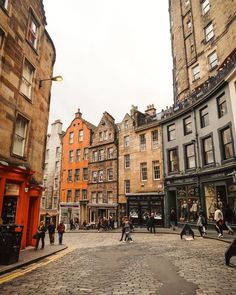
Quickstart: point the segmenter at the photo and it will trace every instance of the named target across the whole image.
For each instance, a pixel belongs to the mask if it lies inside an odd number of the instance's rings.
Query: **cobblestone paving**
[[[51,263],[7,283],[0,285],[0,295],[30,295],[35,294],[66,295],[75,294],[84,295],[88,294],[103,295],[133,294],[137,295],[160,294],[171,295],[178,294],[187,295],[220,294],[225,295],[236,294],[236,268],[230,268],[224,265],[224,253],[229,245],[215,240],[197,238],[193,241],[181,240],[178,235],[169,235],[133,234],[134,243],[123,243],[119,242],[120,235],[116,233],[74,233],[65,235],[65,243],[77,248],[74,251]],[[236,260],[232,260],[236,265]]]

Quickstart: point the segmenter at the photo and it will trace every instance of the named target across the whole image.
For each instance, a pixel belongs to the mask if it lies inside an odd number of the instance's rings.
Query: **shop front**
[[[156,221],[157,226],[163,227],[164,225],[164,196],[163,194],[151,193],[138,193],[134,194],[128,194],[126,195],[127,199],[127,216],[131,219],[134,226],[144,227],[147,226],[148,217],[153,213],[154,213],[154,217]]]
[[[59,222],[63,221],[66,227],[66,229],[69,229],[70,227],[70,220],[74,220],[72,221],[75,222],[78,220],[79,220],[80,212],[80,208],[79,204],[63,202],[60,203],[59,221]]]
[[[89,203],[88,202],[89,216],[89,223],[95,225],[97,222],[99,217],[100,218],[106,217],[108,219],[110,215],[114,221],[117,222],[117,211],[118,205],[117,203],[109,204],[103,203],[105,204]]]
[[[0,164],[0,223],[5,224],[15,224],[23,226],[23,233],[22,237],[21,248],[24,248],[29,245],[33,246],[35,243],[33,236],[37,229],[39,218],[40,203],[40,199],[42,192],[42,187],[30,183],[31,177],[33,173],[28,170],[16,167],[5,166]]]

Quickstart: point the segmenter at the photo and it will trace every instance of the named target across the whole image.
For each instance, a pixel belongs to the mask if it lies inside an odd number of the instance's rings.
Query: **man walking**
[[[151,213],[151,215],[149,219],[149,227],[151,234],[153,231],[154,235],[156,233],[155,226],[155,222],[154,213]]]

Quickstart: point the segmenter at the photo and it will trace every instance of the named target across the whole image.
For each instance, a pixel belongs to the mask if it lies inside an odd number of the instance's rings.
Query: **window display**
[[[197,213],[199,209],[198,196],[198,195],[195,184],[190,186],[182,186],[177,188],[178,208],[178,219],[181,221],[191,221],[193,222],[197,220]]]

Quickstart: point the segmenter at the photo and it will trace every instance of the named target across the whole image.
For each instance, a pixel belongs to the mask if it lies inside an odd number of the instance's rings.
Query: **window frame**
[[[14,126],[14,135],[12,145],[12,154],[18,157],[24,158],[26,154],[28,141],[28,137],[30,125],[30,121],[25,117],[19,113],[16,116],[16,118]],[[21,122],[25,123],[24,127],[23,134],[19,134],[19,132],[20,130],[17,131],[18,128],[22,128],[16,124],[20,123],[19,124],[21,123],[17,121],[20,120],[21,120]],[[18,142],[22,142],[21,148],[21,152],[20,153],[16,150],[17,146],[17,139],[18,141]]]
[[[68,141],[69,144],[73,144],[74,142],[74,132],[72,131],[68,133],[70,134],[67,136],[69,136]]]
[[[183,126],[184,134],[185,136],[191,134],[193,132],[192,127],[192,119],[191,115],[189,116],[184,118],[183,121]],[[190,124],[191,126],[191,130],[188,131],[187,128]],[[190,119],[190,122],[187,122],[188,119]]]
[[[75,181],[80,181],[80,168],[76,168],[75,171]]]
[[[84,138],[84,130],[82,129],[81,128],[78,132],[78,142],[82,142]]]
[[[21,95],[22,95],[30,101],[32,101],[33,93],[33,88],[35,76],[36,69],[30,61],[26,58],[24,58],[23,61],[22,71],[20,85],[19,91]],[[27,69],[26,70],[27,65],[30,72],[30,79],[28,79],[27,74],[26,75]],[[25,90],[24,88],[25,86]]]
[[[228,113],[227,104],[227,99],[225,93],[225,92],[223,93],[216,98],[217,103],[218,117],[218,118],[222,118],[224,116]],[[225,106],[225,108],[222,107]],[[223,101],[221,100],[224,99]]]
[[[191,68],[192,72],[192,82],[194,82],[200,79],[201,78],[200,71],[201,73],[200,68],[199,64],[195,65],[195,66]]]
[[[152,162],[152,167],[153,179],[154,181],[159,180],[160,180],[161,177],[160,172],[160,164],[159,160],[155,160],[153,161]],[[156,168],[158,167],[158,169],[154,169]],[[155,176],[160,175],[157,177]]]
[[[214,51],[208,55],[208,61],[210,68],[210,70],[213,70],[218,67],[218,58],[216,50]],[[213,61],[210,60],[213,55],[214,57],[214,54],[216,58],[214,59],[213,60]]]
[[[33,12],[33,11],[34,10],[30,9],[28,21],[28,25],[26,39],[27,41],[33,49],[37,51],[39,45],[40,35],[40,23]],[[35,27],[36,29],[34,32],[32,25],[32,23]],[[32,40],[31,38],[32,36]]]
[[[131,189],[130,188],[130,181],[131,180],[127,179],[125,180],[124,181],[124,194],[126,194],[130,193]]]
[[[176,140],[176,128],[175,123],[173,123],[167,126],[167,137],[168,141],[171,141]],[[174,127],[173,129],[169,129],[172,127]],[[172,137],[173,135],[173,139]]]
[[[213,39],[215,35],[214,32],[214,27],[212,22],[211,22],[204,28],[205,38],[205,42],[208,42]],[[211,28],[209,32],[208,31],[209,28]]]
[[[88,180],[88,168],[83,168],[83,180],[86,181]]]
[[[210,4],[209,0],[202,0],[201,4],[202,14],[205,15],[206,15],[209,10],[210,10]]]
[[[129,147],[130,141],[129,142],[129,138],[130,140],[129,135],[125,135],[127,136],[124,136],[124,146],[125,148]]]
[[[142,134],[140,134],[139,137],[140,150],[141,152],[146,151],[146,140],[147,142],[146,138],[146,134],[144,133]]]
[[[172,148],[167,150],[168,164],[168,172],[169,174],[179,172],[179,162],[178,147],[174,147]],[[172,152],[176,152],[176,163],[175,165],[174,160],[171,160],[171,156],[170,158]],[[176,169],[174,169],[174,166],[176,166]],[[173,162],[173,166],[172,164]]]
[[[140,163],[140,177],[141,181],[147,181],[148,179],[148,175],[147,162],[144,162]]]
[[[230,123],[223,127],[218,130],[219,135],[220,145],[221,156],[222,162],[226,162],[231,160],[235,158],[235,154],[234,143],[232,131],[232,124]],[[227,131],[225,130],[229,130],[230,137],[231,141],[229,142],[224,143],[224,137],[223,132]],[[225,148],[229,145],[231,145],[231,152],[232,152],[231,156],[227,157]]]
[[[151,133],[152,145],[152,149],[156,149],[158,148],[158,144],[159,134],[158,130],[152,130]]]
[[[200,127],[202,128],[206,127],[210,124],[209,119],[209,114],[208,105],[205,106],[199,110],[200,120]],[[206,113],[202,113],[205,111],[207,111]]]
[[[213,135],[212,133],[209,134],[201,138],[202,155],[203,165],[204,166],[210,166],[215,165],[215,154],[214,150]],[[211,149],[206,151],[205,148],[205,144],[206,140],[209,140],[207,139],[211,139]],[[207,159],[206,154],[211,152],[212,153],[212,157],[213,161],[212,162],[208,162]]]
[[[107,181],[113,181],[114,180],[113,173],[113,169],[112,168],[108,168],[107,171]]]
[[[125,169],[129,169],[130,167],[130,154],[126,154],[125,156],[124,154],[124,167]]]
[[[184,150],[185,164],[186,170],[192,170],[196,169],[196,157],[195,144],[191,142],[192,143],[188,143],[184,145]],[[188,148],[191,147],[193,148],[193,155],[188,155]],[[191,161],[189,160],[193,159],[194,160],[193,163],[194,161],[194,166],[192,166],[190,165]]]

